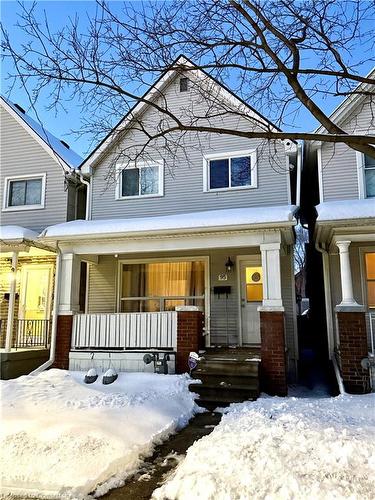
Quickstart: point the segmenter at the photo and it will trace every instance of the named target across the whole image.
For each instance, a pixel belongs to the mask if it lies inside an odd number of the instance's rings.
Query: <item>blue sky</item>
[[[84,156],[92,146],[90,136],[80,137],[71,134],[72,129],[79,130],[82,117],[77,105],[73,100],[64,102],[67,112],[60,109],[57,116],[53,111],[46,111],[45,106],[49,103],[46,96],[45,101],[39,100],[37,109],[39,118],[47,129],[60,138],[64,139],[78,153]],[[84,29],[86,16],[95,13],[95,0],[79,1],[71,0],[69,1],[38,1],[38,11],[40,16],[45,11],[51,27],[57,29],[65,25],[69,17],[78,14]],[[20,44],[26,41],[24,33],[15,27],[18,17],[17,15],[20,11],[20,7],[16,1],[0,1],[1,13],[1,21],[15,44]],[[11,93],[10,99],[24,108],[29,114],[35,118],[34,113],[30,106],[28,97],[23,88],[14,88]],[[306,131],[314,129],[317,124],[313,118],[306,112],[300,112],[295,121],[296,128]],[[5,77],[10,69],[8,62],[2,63],[1,93],[7,95],[10,83]],[[326,112],[331,112],[339,103],[342,98],[328,98],[319,103]],[[351,54],[355,59],[363,57],[360,46]],[[368,73],[371,69],[371,64],[363,64],[363,73]],[[28,6],[32,2],[25,2]]]

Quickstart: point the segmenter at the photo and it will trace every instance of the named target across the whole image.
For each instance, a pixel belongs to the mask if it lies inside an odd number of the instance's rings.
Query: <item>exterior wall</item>
[[[323,192],[323,201],[331,201],[343,199],[359,199],[359,183],[358,179],[356,151],[343,144],[332,144],[326,143],[322,145],[322,170]],[[355,131],[357,133],[362,132],[367,134],[375,130],[374,115],[374,103],[370,101],[370,96],[364,102],[358,105],[349,118],[344,121],[341,125],[343,129],[350,133]]]
[[[45,207],[41,209],[12,211],[1,211],[1,225],[20,225],[36,231],[39,231],[49,225],[65,222],[67,214],[67,193],[64,189],[64,174],[62,168],[43,148],[4,108],[0,106],[1,134],[1,148],[0,165],[1,169],[0,190],[0,209],[2,210],[3,204],[5,177],[20,175],[46,173],[46,188]]]
[[[229,254],[234,263],[237,255],[259,255],[257,248],[242,248],[238,249],[230,249],[230,253],[226,250],[215,249],[205,253],[201,251],[169,253],[126,255],[116,258],[112,256],[99,256],[99,264],[89,264],[88,283],[88,295],[87,313],[108,313],[117,312],[117,298],[118,260],[127,259],[157,258],[191,256],[209,256],[210,264],[210,286],[211,290],[210,303],[210,321],[211,345],[230,344],[236,344],[239,339],[238,277],[236,267],[228,276],[228,280],[224,282],[218,280],[218,274],[225,272],[225,262]],[[298,349],[295,339],[294,310],[294,302],[292,282],[292,266],[291,255],[289,254],[281,257],[282,281],[282,293],[285,310],[285,322],[286,342],[288,350],[289,370],[293,377],[295,371],[295,361],[298,357]],[[224,296],[219,297],[212,292],[213,287],[219,285],[227,285],[232,287],[227,303]]]
[[[113,169],[113,162],[121,149],[134,147],[133,154],[139,145],[146,142],[145,134],[132,130],[103,160],[95,166],[92,182],[92,219],[101,219],[123,217],[144,217],[198,211],[239,207],[282,205],[288,204],[288,188],[289,176],[287,172],[284,144],[261,141],[231,136],[209,135],[200,132],[199,137],[193,133],[185,135],[174,158],[163,153],[163,140],[152,144],[155,156],[151,155],[153,160],[165,159],[164,178],[164,197],[115,200],[115,173]],[[258,157],[258,188],[216,192],[203,192],[203,155],[221,152],[225,153],[256,148]],[[178,78],[168,88],[165,93],[169,109],[177,113],[194,113],[203,116],[207,108],[207,103],[193,90],[187,93],[180,93]],[[228,114],[225,118],[219,117],[210,121],[211,125],[233,129],[248,130],[252,126],[248,120]],[[159,122],[160,118],[154,109],[148,109],[142,120],[150,128]]]

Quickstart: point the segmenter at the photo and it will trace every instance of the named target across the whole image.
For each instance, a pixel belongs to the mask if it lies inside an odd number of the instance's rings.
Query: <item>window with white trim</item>
[[[367,155],[364,155],[364,162],[365,190],[365,194],[366,198],[375,197],[375,159]]]
[[[233,153],[229,155],[210,155],[205,157],[205,191],[212,191],[234,189],[253,188],[257,186],[256,171],[256,155],[254,151],[251,152],[245,151],[243,152]]]
[[[152,163],[139,164],[132,166],[128,166],[123,169],[119,168],[118,179],[118,190],[117,197],[121,199],[143,197],[150,197],[163,196],[163,164],[160,162],[154,162]]]
[[[5,179],[4,210],[19,210],[44,208],[45,186],[45,174],[38,174],[30,176],[17,176]]]

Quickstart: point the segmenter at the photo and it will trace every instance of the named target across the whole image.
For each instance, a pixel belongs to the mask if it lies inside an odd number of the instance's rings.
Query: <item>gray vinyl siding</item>
[[[341,143],[337,144],[324,143],[322,146],[322,170],[323,192],[323,201],[331,201],[345,199],[359,199],[359,183],[357,167],[357,160],[356,151]],[[340,126],[349,133],[361,133],[368,134],[375,131],[375,109],[374,98],[367,97],[352,113]]]
[[[1,220],[1,225],[20,225],[36,231],[43,230],[46,226],[66,221],[67,209],[67,194],[64,189],[64,174],[61,167],[25,129],[2,107],[0,107],[1,133],[1,154],[0,158],[1,180],[0,184]],[[44,209],[11,211],[3,211],[3,202],[5,178],[19,175],[38,174],[46,174],[46,190],[45,205]]]
[[[164,197],[115,200],[115,174],[113,168],[113,161],[122,149],[134,147],[133,151],[141,144],[145,143],[145,136],[140,131],[133,131],[127,133],[95,167],[92,182],[92,219],[102,219],[120,217],[144,217],[198,211],[239,207],[282,205],[288,204],[288,189],[289,175],[287,174],[284,144],[268,141],[215,134],[198,133],[187,133],[182,140],[174,158],[163,149],[163,141],[153,143],[152,150],[147,157],[156,160],[164,159]],[[203,192],[203,155],[257,149],[258,188],[216,192]],[[165,92],[169,108],[177,113],[193,113],[204,115],[207,106],[202,98],[193,91],[186,93],[179,93],[178,80],[171,84]],[[254,129],[253,125],[244,118],[228,114],[224,118],[220,117],[210,121],[213,126],[244,130]],[[158,123],[160,118],[154,109],[147,109],[142,122],[151,127]]]
[[[197,251],[169,253],[145,253],[132,256],[126,255],[126,259],[138,259],[192,256],[208,256],[210,264],[210,329],[212,345],[228,344],[237,344],[239,339],[239,317],[238,276],[236,267],[228,276],[228,280],[224,282],[218,280],[218,274],[225,272],[225,262],[228,256],[228,250],[213,249],[208,252]],[[87,313],[111,313],[117,311],[117,279],[118,261],[122,258],[121,254],[117,259],[112,256],[100,256],[98,264],[89,264],[88,293],[88,300]],[[282,295],[285,311],[286,341],[291,373],[294,373],[294,362],[298,357],[297,348],[295,341],[291,255],[289,254],[281,257],[281,265]],[[260,255],[257,248],[230,249],[230,256],[234,263],[238,255]],[[218,296],[213,294],[213,287],[219,285],[226,285],[231,286],[231,292],[227,300],[224,295]]]

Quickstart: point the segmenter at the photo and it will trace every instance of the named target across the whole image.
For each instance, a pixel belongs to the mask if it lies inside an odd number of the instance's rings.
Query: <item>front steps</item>
[[[197,383],[191,383],[189,387],[190,391],[196,393],[199,397],[195,400],[198,405],[212,411],[218,407],[224,407],[228,406],[232,403],[250,400],[255,401],[259,395],[259,355],[254,350],[250,351],[246,349],[222,349],[218,350],[209,350],[203,355],[196,368],[191,373],[192,378],[198,381]]]

